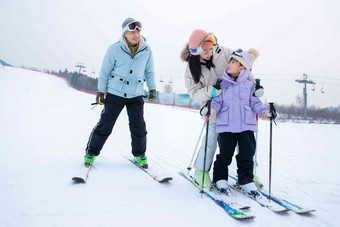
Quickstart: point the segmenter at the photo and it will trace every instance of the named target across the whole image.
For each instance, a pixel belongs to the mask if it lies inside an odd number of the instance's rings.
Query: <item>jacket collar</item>
[[[124,35],[122,35],[119,40],[123,45],[126,50],[130,52],[130,50],[128,46],[127,42]],[[136,54],[146,43],[146,38],[143,36],[141,36],[139,42],[139,46],[137,52],[136,50]]]
[[[250,71],[246,70],[242,70],[236,82],[235,82],[225,70],[222,77],[223,79],[222,83],[221,84],[221,88],[225,88],[229,86],[231,84],[238,84],[247,81],[248,77],[249,77]]]

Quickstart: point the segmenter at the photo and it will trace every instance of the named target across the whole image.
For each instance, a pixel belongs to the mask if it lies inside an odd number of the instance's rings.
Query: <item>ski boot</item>
[[[216,183],[216,187],[219,192],[228,196],[232,195],[231,194],[231,191],[228,184],[227,180],[225,180],[221,179],[223,180],[218,180]]]
[[[245,192],[249,195],[255,197],[253,198],[260,197],[261,197],[260,193],[253,182],[248,183],[243,185],[238,185],[241,190]]]
[[[135,156],[134,158],[134,162],[139,165],[143,168],[146,168],[144,169],[148,168],[148,166],[147,159],[145,155],[140,155],[142,156]]]
[[[210,177],[209,172],[196,169],[195,174],[195,180],[197,184],[202,185],[203,185],[204,188],[211,188],[212,183]],[[204,184],[202,184],[203,176],[204,173]]]
[[[260,190],[264,188],[264,186],[262,182],[261,182],[255,172],[254,170],[253,175],[253,181],[256,187],[256,188]]]
[[[90,154],[86,154],[84,157],[84,165],[87,167],[92,166],[93,162],[94,162],[95,156]]]

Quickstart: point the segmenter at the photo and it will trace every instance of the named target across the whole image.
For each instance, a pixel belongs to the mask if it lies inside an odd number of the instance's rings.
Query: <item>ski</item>
[[[238,209],[234,208],[231,204],[224,201],[211,194],[206,191],[203,191],[205,195],[211,199],[223,209],[232,217],[239,220],[250,219],[256,218],[254,217],[256,216],[249,215],[244,213]],[[200,189],[199,185],[190,177],[188,176],[183,172],[180,172],[178,173],[190,182],[197,188]]]
[[[282,199],[276,196],[272,195],[270,197],[272,201],[276,202],[279,205],[285,208],[298,214],[304,214],[316,211],[315,209],[309,209],[303,208],[299,206],[284,199]],[[259,190],[261,194],[267,198],[269,198],[269,194],[266,190],[262,189],[260,190]],[[231,178],[237,181],[237,178],[229,175]]]
[[[154,173],[148,169],[142,167],[136,163],[135,163],[133,159],[131,158],[126,157],[128,160],[140,169],[142,170],[150,176],[155,180],[160,183],[165,183],[170,181],[174,178],[170,177],[165,177],[159,176]]]
[[[298,214],[304,214],[316,211],[315,209],[309,209],[303,208],[284,199],[282,199],[278,197],[272,195],[270,196],[271,200],[272,200],[283,207],[284,207]],[[266,197],[269,198],[269,194],[268,192],[264,190],[260,190],[260,193]]]
[[[231,178],[235,180],[235,184],[229,184],[229,187],[238,192],[239,192],[244,195],[260,204],[260,205],[269,209],[277,213],[281,213],[285,212],[290,210],[288,209],[283,207],[272,201],[271,201],[266,197],[261,195],[256,197],[252,196],[240,189],[236,183],[237,181],[237,179],[233,178]]]
[[[236,184],[231,184],[233,185],[229,185],[229,187],[236,191],[237,191],[246,196],[252,199],[258,203],[262,206],[267,208],[273,211],[274,212],[279,213],[288,211],[290,210],[280,206],[274,202],[270,202],[266,197],[262,196],[254,197],[244,192],[238,188]]]
[[[82,183],[86,183],[87,181],[89,172],[92,166],[91,165],[85,166],[83,163],[78,173],[75,177],[72,178],[73,182],[73,183],[77,184]]]
[[[218,191],[218,190],[213,184],[209,189],[209,194],[213,194],[212,195],[215,199],[222,200],[226,203],[233,207],[233,208],[241,210],[245,210],[250,209],[250,206],[246,205],[243,205],[235,201],[233,197],[231,195],[229,196],[222,193]],[[192,175],[187,174],[186,176],[195,184],[199,187],[199,185]]]
[[[247,205],[243,205],[238,202],[236,202],[232,196],[232,195],[229,196],[222,193],[218,191],[218,189],[214,186],[212,186],[209,191],[210,192],[212,193],[215,198],[222,200],[226,203],[233,207],[233,208],[241,210],[247,210],[251,208],[251,207]],[[189,176],[191,179],[192,180],[194,181],[192,177],[193,176]]]

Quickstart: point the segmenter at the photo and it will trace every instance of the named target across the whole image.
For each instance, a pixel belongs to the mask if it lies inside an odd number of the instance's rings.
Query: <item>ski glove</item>
[[[151,101],[155,100],[156,96],[156,89],[150,89],[149,92],[149,94],[147,98],[150,102]]]
[[[212,86],[209,86],[208,89],[208,94],[210,98],[213,98],[219,96],[221,94],[221,90],[219,90]]]
[[[96,100],[97,104],[102,105],[104,105],[105,100],[104,95],[104,93],[100,91],[97,91],[96,98]]]
[[[264,92],[264,88],[263,87],[260,83],[260,79],[255,79],[255,81],[256,81],[254,94],[253,94],[254,96],[259,98],[263,96]]]
[[[216,83],[213,87],[218,90],[222,89],[221,88],[220,83],[221,85],[222,80],[220,79],[218,79]]]

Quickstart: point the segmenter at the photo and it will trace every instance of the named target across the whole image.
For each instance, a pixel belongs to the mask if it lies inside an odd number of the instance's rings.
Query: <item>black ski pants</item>
[[[213,177],[214,182],[224,179],[224,180],[228,180],[228,168],[232,161],[235,150],[237,143],[239,146],[239,153],[236,155],[238,180],[239,184],[243,185],[248,183],[253,182],[253,168],[254,166],[253,161],[253,157],[255,153],[256,142],[253,131],[246,131],[239,133],[229,133],[231,132],[220,133],[218,136],[218,142],[220,149],[220,153],[216,157],[214,164]]]
[[[135,97],[130,99],[124,98],[117,96],[108,93],[105,100],[105,104],[99,121],[92,131],[86,149],[86,153],[98,156],[105,143],[107,139],[111,133],[115,123],[125,105],[127,110],[129,121],[129,125],[131,136],[132,155],[137,156],[144,155],[146,151],[146,134],[147,134],[145,121],[144,120],[144,101],[142,96]]]

